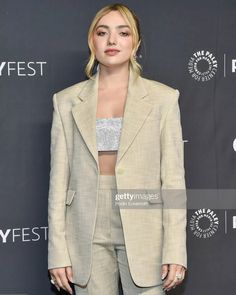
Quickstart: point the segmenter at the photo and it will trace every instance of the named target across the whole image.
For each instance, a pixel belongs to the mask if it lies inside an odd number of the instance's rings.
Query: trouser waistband
[[[116,176],[114,175],[101,175],[99,176],[100,182],[100,188],[116,188]]]

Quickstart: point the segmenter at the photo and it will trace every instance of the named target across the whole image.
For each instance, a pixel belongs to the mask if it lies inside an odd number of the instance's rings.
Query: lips
[[[104,52],[106,53],[110,53],[119,52],[119,50],[115,49],[108,49]]]

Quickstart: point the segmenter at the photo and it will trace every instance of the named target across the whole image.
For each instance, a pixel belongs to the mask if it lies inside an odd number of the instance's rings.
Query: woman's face
[[[100,19],[95,28],[93,35],[93,42],[95,50],[95,56],[99,63],[109,67],[112,66],[128,63],[133,49],[133,44],[132,33],[129,25],[118,11],[111,11]],[[113,51],[108,51],[112,49]]]

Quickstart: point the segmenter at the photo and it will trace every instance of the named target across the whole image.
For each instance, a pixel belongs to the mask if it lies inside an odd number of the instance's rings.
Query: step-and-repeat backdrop
[[[143,67],[143,76],[156,80],[180,90],[180,107],[184,141],[186,181],[189,192],[188,215],[188,271],[184,284],[169,293],[188,295],[210,295],[235,294],[236,262],[236,192],[236,42],[235,38],[236,18],[236,2],[232,0],[193,0],[165,1],[157,0],[137,1],[132,0],[122,2],[133,9],[140,18],[143,42],[138,58]],[[88,57],[87,36],[88,27],[96,11],[110,2],[106,1],[76,0],[67,1],[62,0],[35,1],[31,0],[0,0],[0,195],[0,294],[50,295],[57,292],[50,283],[47,268],[47,207],[50,161],[50,132],[52,117],[52,94],[86,78],[83,72]]]

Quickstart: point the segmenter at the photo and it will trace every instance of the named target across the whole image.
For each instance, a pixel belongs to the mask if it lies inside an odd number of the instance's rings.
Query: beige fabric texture
[[[166,193],[163,198],[149,200],[149,208],[121,208],[120,210],[129,264],[133,280],[137,285],[145,287],[161,284],[160,268],[162,264],[179,264],[187,267],[186,238],[186,200],[185,185],[184,152],[179,104],[179,91],[162,83],[135,75],[134,71],[130,68],[129,82],[127,98],[124,112],[123,123],[115,171],[117,190],[122,192],[132,190],[172,189],[183,191],[178,196],[178,200],[181,204],[181,208],[173,209],[164,205],[170,202]],[[51,163],[48,208],[48,224],[49,228],[48,245],[48,269],[72,265],[74,283],[81,285],[86,285],[91,271],[91,264],[92,242],[96,220],[99,174],[98,156],[96,138],[96,117],[99,71],[90,79],[76,84],[54,94],[53,99],[54,111],[51,132]]]

